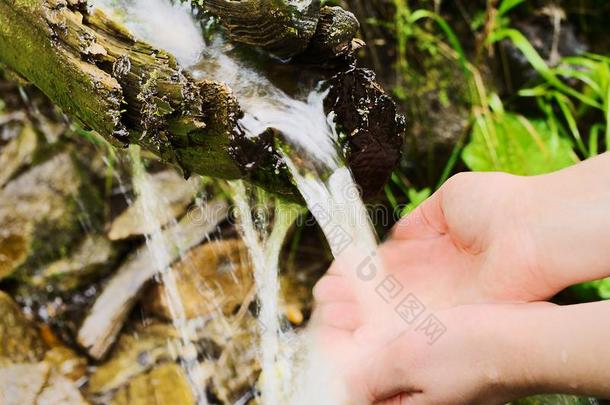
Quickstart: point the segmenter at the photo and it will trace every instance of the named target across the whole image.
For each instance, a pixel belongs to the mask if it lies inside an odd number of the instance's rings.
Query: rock
[[[352,53],[363,46],[364,42],[355,38],[361,25],[351,12],[345,10],[340,7],[322,7],[320,11],[320,17],[316,31],[310,41],[309,46],[302,54],[298,56],[297,61],[304,63],[322,63],[339,57],[348,55]]]
[[[34,167],[6,185],[0,192],[0,279],[12,275],[23,276],[42,264],[57,258],[79,237],[83,226],[90,226],[99,204],[99,195],[82,169],[69,152],[65,152],[52,157],[45,162]],[[82,207],[87,207],[86,213]]]
[[[169,325],[156,324],[138,329],[135,333],[122,334],[108,361],[97,367],[90,378],[88,388],[89,394],[100,394],[111,391],[128,384],[129,380],[152,369],[157,363],[176,360],[176,356],[170,349],[169,340],[175,338],[175,330]]]
[[[58,346],[48,350],[42,337],[35,325],[25,318],[20,309],[6,293],[0,292],[0,403],[4,405],[53,405],[58,404],[73,405],[86,404],[74,382],[85,375],[86,367],[86,360],[64,346]]]
[[[45,362],[30,364],[17,364],[0,368],[0,402],[4,405],[83,405],[87,404],[80,392],[71,380],[54,371],[51,365]]]
[[[373,71],[357,68],[351,68],[338,74],[326,82],[329,92],[324,101],[324,107],[327,114],[333,112],[340,136],[339,143],[343,149],[344,154],[365,199],[371,199],[377,196],[387,181],[399,162],[404,139],[405,121],[391,97],[376,83]],[[231,153],[235,161],[243,168],[244,177],[257,184],[281,184],[280,178],[290,178],[276,145],[286,143],[275,135],[277,131],[270,129],[255,138],[234,137],[231,147]],[[269,190],[287,199],[295,200],[289,191],[285,193],[279,188]]]
[[[87,370],[87,359],[79,355],[73,350],[63,345],[61,346],[57,346],[50,349],[45,353],[44,361],[52,366],[55,371],[60,375],[72,381],[76,382],[85,377]]]
[[[282,310],[287,320],[294,326],[299,326],[305,321],[305,314],[310,313],[312,296],[310,291],[303,282],[294,279],[294,274],[288,275],[283,274],[280,278],[281,291],[282,301],[281,299]]]
[[[15,363],[30,363],[39,361],[43,358],[46,348],[38,330],[23,314],[17,304],[6,294],[0,291],[0,366]]]
[[[53,405],[57,404],[66,405],[83,405],[87,404],[78,389],[72,381],[56,372],[51,372],[48,377],[45,386],[38,396],[36,401],[36,405]]]
[[[187,181],[174,170],[167,170],[151,175],[150,178],[155,194],[165,196],[164,206],[166,206],[165,216],[158,219],[163,227],[173,220],[182,216],[195,197],[201,185],[201,181],[199,176],[193,176]],[[149,234],[153,231],[151,223],[144,220],[141,213],[142,209],[142,201],[140,196],[130,206],[113,221],[109,230],[108,235],[109,239],[113,241],[124,239],[134,236]]]
[[[34,153],[38,146],[38,138],[34,128],[28,123],[19,129],[18,135],[13,138],[5,145],[0,148],[0,188],[6,184],[11,178],[26,166],[31,163]]]
[[[178,364],[168,363],[155,368],[147,374],[140,375],[131,380],[128,385],[118,390],[116,394],[109,404],[113,405],[140,405],[161,404],[184,405],[194,405],[197,403],[185,374]]]
[[[143,246],[127,258],[105,287],[103,291],[97,298],[84,321],[78,333],[78,341],[89,353],[92,357],[99,359],[104,356],[118,334],[144,286],[161,269],[166,269],[184,252],[200,243],[228,216],[228,205],[225,200],[219,199],[210,202],[203,207],[200,212],[185,216],[178,224],[163,231],[163,239],[174,242],[174,246],[170,248],[160,263],[157,257],[157,252],[152,252],[147,246]]]
[[[180,261],[171,267],[175,275],[178,292],[183,299],[183,305],[186,317],[190,319],[209,316],[220,310],[225,315],[230,315],[242,304],[253,287],[252,271],[246,246],[240,239],[213,241],[197,247],[192,250]],[[166,287],[162,284],[155,284],[143,300],[144,307],[153,313],[166,319],[173,319],[168,301]]]
[[[109,241],[105,236],[99,235],[87,235],[81,243],[76,247],[74,252],[68,257],[57,260],[43,267],[33,275],[27,277],[24,281],[31,286],[49,291],[51,288],[55,291],[64,292],[71,291],[81,287],[94,280],[111,269],[118,255],[118,248]]]
[[[0,402],[4,405],[34,405],[39,394],[42,390],[49,374],[50,366],[45,363],[35,363],[33,364],[18,364],[0,367]]]
[[[204,335],[216,343],[220,348],[220,354],[212,364],[211,391],[224,403],[247,403],[247,399],[252,397],[252,393],[260,374],[260,370],[258,350],[258,325],[256,319],[247,311],[229,318],[218,317],[209,322],[203,330]]]

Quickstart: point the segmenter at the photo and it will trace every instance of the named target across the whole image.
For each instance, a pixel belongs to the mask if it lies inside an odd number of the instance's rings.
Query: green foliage
[[[597,401],[592,399],[586,398],[581,398],[569,395],[542,395],[526,398],[511,402],[512,405],[593,405],[597,404]]]
[[[610,58],[605,56],[593,54],[565,58],[554,68],[549,67],[523,34],[514,29],[506,28],[497,31],[489,37],[489,41],[493,42],[505,39],[510,39],[523,54],[532,66],[545,81],[533,88],[520,90],[519,95],[529,97],[536,97],[541,108],[548,115],[553,109],[557,109],[561,112],[560,120],[553,115],[548,117],[555,120],[557,125],[565,127],[567,132],[572,136],[580,153],[585,157],[590,157],[598,154],[599,134],[604,129],[604,142],[606,150],[610,150]],[[593,109],[601,112],[599,121],[592,124],[586,124],[589,128],[589,141],[587,146],[582,135],[582,128],[585,124],[580,123],[582,117]],[[576,86],[568,81],[577,82]]]
[[[529,119],[517,114],[501,111],[477,118],[474,124],[470,141],[463,150],[462,157],[467,166],[473,171],[501,171],[521,175],[536,175],[560,169],[574,164],[577,160],[572,150],[570,142],[563,138],[551,127],[547,121],[539,119]]]
[[[605,279],[588,282],[571,287],[571,291],[576,297],[578,299],[582,301],[594,301],[602,299],[605,300],[610,300],[610,277]]]
[[[401,212],[401,216],[404,216],[410,213],[428,198],[430,197],[431,193],[431,188],[425,188],[419,191],[413,188],[407,190],[407,195],[409,199],[409,202],[404,208]]]

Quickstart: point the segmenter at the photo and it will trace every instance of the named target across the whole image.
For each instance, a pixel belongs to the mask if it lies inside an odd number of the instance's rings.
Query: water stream
[[[165,288],[166,300],[171,316],[172,322],[178,333],[179,339],[175,342],[177,355],[186,374],[199,405],[207,404],[207,398],[204,385],[205,377],[199,367],[197,349],[193,342],[197,340],[195,332],[190,326],[186,314],[182,298],[179,292],[175,273],[170,266],[172,262],[172,249],[178,249],[180,258],[184,257],[187,247],[180,244],[181,238],[177,237],[170,240],[166,237],[163,231],[162,218],[165,218],[169,205],[166,200],[155,188],[145,168],[140,156],[140,147],[132,145],[130,149],[130,156],[132,164],[134,190],[140,201],[138,212],[144,222],[150,226],[151,232],[145,235],[147,248],[153,256],[157,273]],[[178,225],[174,219],[170,227]]]
[[[232,47],[219,36],[206,46],[197,23],[186,5],[172,5],[168,0],[95,0],[95,4],[119,15],[135,35],[176,55],[180,63],[187,68],[195,78],[213,79],[224,82],[233,90],[245,114],[239,124],[247,136],[255,137],[270,127],[276,129],[290,146],[284,152],[284,159],[300,191],[323,230],[336,256],[348,247],[365,255],[373,253],[378,242],[350,171],[345,165],[338,151],[332,117],[325,114],[323,106],[324,93],[313,91],[304,99],[293,98],[275,86],[265,77],[231,53]],[[295,217],[293,210],[282,208],[282,203],[276,203],[275,218],[271,232],[267,233],[254,223],[251,213],[252,209],[244,182],[233,182],[234,199],[241,223],[241,233],[248,247],[253,264],[259,306],[261,379],[260,384],[262,404],[337,404],[339,399],[323,388],[329,385],[312,354],[302,352],[308,343],[294,334],[283,332],[280,326],[278,260],[283,241]],[[184,314],[171,272],[160,270],[170,296],[170,301],[175,304],[172,310],[178,328],[184,322]],[[153,232],[148,243],[162,255],[165,241],[157,239]],[[184,330],[183,350],[190,351],[188,330]],[[316,384],[307,389],[294,393],[295,384]],[[148,192],[145,181],[139,187],[141,193]],[[189,364],[183,364],[188,374],[193,374]],[[154,214],[145,219],[154,221]],[[295,162],[308,162],[305,166]],[[157,207],[149,207],[151,213]]]

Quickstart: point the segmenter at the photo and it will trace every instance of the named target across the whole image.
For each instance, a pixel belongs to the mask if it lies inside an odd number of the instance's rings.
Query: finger
[[[391,239],[398,239],[429,238],[438,236],[447,232],[441,203],[441,191],[439,190],[409,214],[401,219],[394,227],[391,234]]]
[[[355,301],[356,298],[351,285],[345,277],[332,274],[323,277],[317,282],[313,289],[313,294],[315,301],[319,303],[340,302],[346,302]]]

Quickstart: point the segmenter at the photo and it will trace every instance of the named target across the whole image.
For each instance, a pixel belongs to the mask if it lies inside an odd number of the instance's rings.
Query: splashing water
[[[335,255],[339,255],[348,245],[354,251],[363,252],[363,257],[374,252],[377,243],[376,236],[350,171],[339,154],[332,115],[326,116],[323,103],[326,93],[312,91],[304,101],[289,96],[248,65],[230,54],[231,46],[218,37],[206,48],[199,28],[188,8],[183,5],[172,5],[166,0],[95,0],[94,3],[106,9],[121,9],[119,15],[136,36],[176,55],[181,64],[187,66],[195,79],[212,79],[226,83],[234,92],[245,115],[238,123],[248,137],[254,137],[271,127],[280,132],[290,147],[282,151],[284,159],[296,183],[308,206],[322,227]],[[294,218],[283,215],[279,216],[270,235],[261,237],[252,218],[245,185],[241,182],[233,182],[235,202],[241,220],[242,234],[250,253],[255,270],[261,337],[261,363],[262,369],[261,396],[264,404],[338,404],[343,397],[337,387],[330,387],[333,376],[317,353],[311,350],[307,338],[282,332],[279,320],[279,294],[278,259],[283,240]],[[172,275],[166,272],[163,281],[170,284],[170,295],[179,293],[171,287]],[[184,318],[183,310],[178,303],[174,309],[176,319]],[[150,238],[152,245],[159,248],[166,242],[155,240],[154,235]],[[369,287],[360,282],[361,293],[365,294]],[[305,0],[294,0],[300,4],[306,4]],[[296,162],[307,162],[307,167]],[[297,374],[291,375],[290,370],[296,370]],[[175,303],[181,298],[176,294]],[[206,63],[196,64],[199,59]],[[294,389],[299,384],[303,389]]]
[[[205,46],[201,31],[191,13],[189,4],[177,2],[173,4],[166,0],[89,0],[89,4],[102,9],[115,19],[122,22],[126,27],[140,39],[160,48],[171,52],[182,66],[188,67],[197,63],[201,56],[201,51]]]

